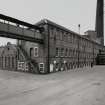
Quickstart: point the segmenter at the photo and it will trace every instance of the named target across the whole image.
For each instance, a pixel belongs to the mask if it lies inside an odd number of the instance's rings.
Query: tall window
[[[61,30],[60,33],[60,40],[63,40],[63,35]]]
[[[73,56],[75,56],[75,50],[73,50]]]
[[[68,55],[68,49],[66,47],[65,54],[66,58]]]
[[[56,39],[59,39],[60,37],[59,31],[60,30],[56,29]]]
[[[38,57],[38,47],[34,47],[34,57]]]
[[[1,65],[3,69],[3,55],[1,59]]]
[[[30,48],[30,57],[33,57],[33,48]]]
[[[50,35],[52,38],[54,30],[53,27],[50,27]]]
[[[18,62],[18,70],[24,70],[25,64],[25,62]]]
[[[25,65],[25,71],[28,71],[29,70],[28,65],[25,61],[24,67]]]
[[[44,72],[44,63],[39,63],[39,68],[40,72]]]
[[[14,68],[14,57],[12,57],[12,68]]]
[[[66,38],[66,33],[64,33],[64,41],[66,41],[67,37]]]
[[[61,48],[61,57],[65,56],[64,55],[64,48]]]
[[[59,48],[56,48],[56,56],[59,56]]]
[[[10,69],[10,55],[8,58],[8,66]]]
[[[0,68],[1,66],[1,56],[0,58]]]
[[[5,57],[5,69],[7,66],[7,57]]]
[[[62,30],[62,39],[64,42],[64,32]]]
[[[69,57],[71,57],[71,49],[69,49]]]

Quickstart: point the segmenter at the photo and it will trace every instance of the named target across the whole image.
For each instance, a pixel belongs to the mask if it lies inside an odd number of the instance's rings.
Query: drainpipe
[[[47,73],[50,73],[50,44],[49,39],[50,41],[50,38],[49,34],[50,36],[49,24],[48,25],[48,57],[47,61],[48,59],[47,63],[48,67],[47,65]]]
[[[78,39],[78,69],[79,67],[79,52],[80,54],[79,49],[79,36]]]
[[[94,42],[93,45],[93,65],[95,63],[94,60]]]

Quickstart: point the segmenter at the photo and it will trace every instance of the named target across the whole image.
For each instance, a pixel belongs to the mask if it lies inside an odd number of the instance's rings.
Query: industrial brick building
[[[81,68],[87,66],[91,66],[91,62],[92,63],[96,64],[96,57],[100,50],[103,51],[105,51],[105,47],[90,38],[85,37],[67,29],[49,20],[46,19],[41,21],[36,24],[37,26],[44,27],[44,30],[42,34],[44,38],[44,44],[34,43],[31,42],[18,40],[17,46],[18,46],[17,70],[27,71],[37,73],[45,73],[61,71],[68,70],[75,68]],[[29,30],[31,30],[30,28]],[[26,68],[28,69],[25,69]]]
[[[51,72],[61,71],[65,70],[69,70],[75,68],[81,67],[90,66],[92,62],[93,63],[96,64],[95,60],[100,49],[101,50],[105,50],[105,47],[102,45],[88,38],[84,38],[84,36],[78,34],[67,29],[66,28],[59,25],[51,21],[45,19],[41,21],[36,24],[37,25],[44,28],[45,29],[43,33],[42,33],[44,37],[44,43],[43,45],[34,43],[32,43],[24,41],[20,41],[20,45],[28,55],[31,59],[32,60],[36,63],[38,72],[46,73]]]
[[[36,24],[35,25],[39,27],[43,27],[44,29],[44,30],[41,34],[44,40],[43,44],[39,43],[26,41],[20,40],[17,41],[17,45],[13,45],[9,43],[5,46],[0,48],[0,68],[3,69],[7,69],[21,71],[36,73],[47,73],[60,71],[69,70],[76,68],[82,68],[87,66],[91,66],[91,64],[96,64],[97,53],[98,55],[99,53],[99,51],[105,51],[105,47],[101,44],[91,39],[92,36],[90,37],[89,38],[83,35],[80,35],[72,31],[49,20],[45,19],[43,20],[42,20]],[[33,30],[30,28],[26,30]],[[93,35],[93,39],[95,37],[97,36]],[[88,32],[87,36],[89,34]]]
[[[47,19],[42,20],[36,24],[34,25],[14,18],[0,14],[0,25],[0,36],[10,38],[17,39],[17,45],[13,45],[9,43],[5,46],[1,46],[0,49],[0,68],[3,69],[7,69],[21,71],[36,73],[47,73],[60,71],[69,70],[76,68],[81,68],[87,66],[95,65],[97,60],[96,60],[98,55],[100,55],[98,62],[99,62],[101,58],[105,56],[99,52],[105,52],[104,39],[104,0],[97,0],[96,20],[96,24],[95,31],[91,30],[89,30],[83,35],[81,35],[70,30]],[[105,64],[103,58],[101,64]]]

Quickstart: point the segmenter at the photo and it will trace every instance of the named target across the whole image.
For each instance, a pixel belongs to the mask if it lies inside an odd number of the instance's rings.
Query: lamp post
[[[80,29],[81,27],[79,23],[78,26],[78,31],[80,35]]]

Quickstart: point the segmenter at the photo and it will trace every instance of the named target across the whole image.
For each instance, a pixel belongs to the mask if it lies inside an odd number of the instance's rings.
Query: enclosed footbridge
[[[42,44],[43,42],[43,35],[40,33],[42,33],[44,29],[41,27],[36,26],[26,22],[21,21],[17,19],[7,16],[6,16],[2,14],[0,14],[0,35],[1,37],[5,37],[15,39],[24,40],[38,43]]]

